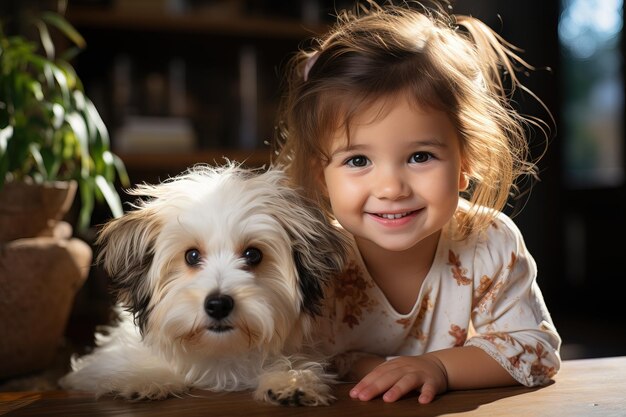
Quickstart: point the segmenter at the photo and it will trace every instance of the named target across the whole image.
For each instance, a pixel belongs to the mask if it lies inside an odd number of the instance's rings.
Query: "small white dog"
[[[97,258],[111,277],[120,313],[120,323],[96,334],[97,345],[92,353],[72,360],[72,371],[60,380],[63,388],[117,395],[130,399],[159,399],[183,393],[193,388],[215,391],[254,390],[254,398],[272,403],[291,405],[328,405],[333,399],[330,386],[334,379],[311,348],[309,337],[313,319],[319,308],[325,283],[344,267],[347,244],[345,236],[328,222],[323,214],[287,185],[284,174],[278,168],[259,173],[230,163],[222,167],[197,166],[158,185],[138,185],[129,194],[148,197],[139,199],[133,210],[104,225],[96,243],[102,247]]]

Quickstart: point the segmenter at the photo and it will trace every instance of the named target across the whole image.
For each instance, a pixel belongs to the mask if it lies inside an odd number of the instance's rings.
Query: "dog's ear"
[[[134,211],[126,213],[121,217],[110,221],[103,226],[98,235],[96,245],[100,248],[97,259],[111,278],[111,287],[118,303],[134,315],[135,321],[142,333],[145,327],[149,313],[148,306],[150,302],[151,292],[146,276],[153,260],[155,243],[161,226],[156,216],[148,208],[139,208]]]
[[[346,233],[341,229],[331,224],[326,215],[313,203],[292,189],[285,187],[282,194],[282,202],[277,218],[290,236],[294,261],[299,277],[299,285],[302,297],[302,310],[312,315],[319,314],[325,286],[340,273],[344,270],[347,263],[350,244]]]

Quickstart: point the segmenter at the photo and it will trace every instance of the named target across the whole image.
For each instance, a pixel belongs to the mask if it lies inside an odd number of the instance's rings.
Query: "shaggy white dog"
[[[294,405],[327,405],[333,400],[330,385],[334,379],[325,369],[323,360],[315,355],[309,336],[313,319],[318,310],[325,283],[343,268],[348,244],[343,234],[329,223],[321,212],[287,185],[283,173],[275,168],[262,172],[247,170],[233,164],[220,167],[197,166],[158,185],[141,185],[130,191],[131,195],[142,196],[128,214],[107,223],[100,232],[97,243],[101,248],[98,257],[111,278],[118,302],[120,322],[96,334],[97,346],[92,353],[72,360],[72,371],[59,382],[64,388],[91,391],[98,395],[111,394],[131,399],[158,399],[180,394],[192,388],[217,391],[254,389],[254,398],[272,403]]]

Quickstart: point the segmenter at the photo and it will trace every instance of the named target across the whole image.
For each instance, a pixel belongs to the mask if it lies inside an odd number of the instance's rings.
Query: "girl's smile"
[[[407,224],[413,220],[418,214],[418,210],[411,210],[409,211],[398,212],[392,213],[365,213],[370,215],[374,221],[376,221],[385,226],[390,227],[398,227],[403,226]]]

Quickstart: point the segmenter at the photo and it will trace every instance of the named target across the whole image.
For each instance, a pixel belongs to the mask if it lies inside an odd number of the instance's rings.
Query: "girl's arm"
[[[480,348],[472,346],[464,346],[437,351],[426,354],[436,357],[442,364],[446,370],[448,382],[448,389],[453,390],[460,390],[486,388],[500,386],[507,386],[519,384],[497,361]]]
[[[354,364],[350,376],[356,379],[363,378],[350,392],[351,397],[366,401],[383,394],[383,400],[387,402],[395,401],[413,390],[420,390],[418,401],[423,404],[431,402],[437,394],[450,390],[471,389],[513,385],[518,383],[501,365],[481,349],[473,346],[451,348],[437,351],[418,356],[408,356],[400,357],[387,361],[380,357],[372,356],[363,357]]]

